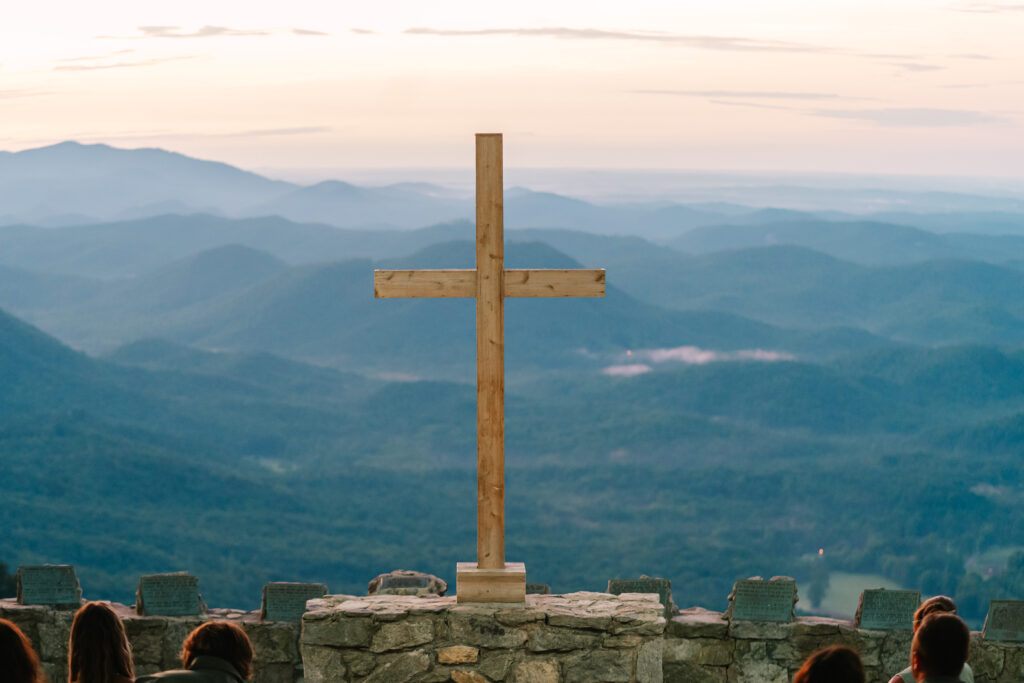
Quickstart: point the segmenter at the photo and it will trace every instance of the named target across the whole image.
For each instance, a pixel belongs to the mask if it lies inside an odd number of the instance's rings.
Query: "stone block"
[[[132,647],[133,660],[137,663],[155,664],[158,668],[163,658],[163,645],[166,627],[166,621],[162,618],[131,618],[123,621],[127,635]]]
[[[371,673],[376,665],[376,658],[368,652],[361,650],[344,650],[342,656],[345,664],[350,672],[357,676],[365,676]]]
[[[621,650],[601,649],[576,654],[566,657],[563,661],[565,683],[629,683],[632,677],[633,659],[631,652]]]
[[[547,623],[552,626],[582,629],[587,629],[603,631],[608,629],[611,625],[612,621],[612,616],[608,614],[593,613],[589,613],[585,611],[581,611],[576,613],[556,613],[550,614],[547,618]]]
[[[850,624],[840,620],[821,617],[798,617],[792,627],[792,632],[794,637],[805,636],[824,636],[839,635],[842,624]]]
[[[295,668],[293,662],[274,662],[255,667],[253,683],[293,683],[295,676]]]
[[[663,683],[663,650],[664,642],[660,640],[651,640],[640,646],[636,662],[636,683]]]
[[[337,647],[361,647],[369,645],[374,629],[371,619],[364,617],[347,617],[334,613],[330,619],[319,619],[311,620],[304,617],[301,641],[313,645],[327,645]]]
[[[777,640],[789,638],[792,633],[793,624],[784,622],[752,621],[741,621],[735,620],[730,623],[728,632],[730,637],[743,640]]]
[[[732,641],[707,638],[689,639],[666,638],[663,644],[663,659],[667,662],[677,662],[686,661],[701,666],[727,666],[733,662],[734,650]]]
[[[33,643],[37,653],[42,661],[66,662],[68,654],[68,642],[71,624],[73,620],[74,613],[70,611],[62,611],[54,610],[49,613],[50,618],[38,624],[38,641]]]
[[[601,644],[603,648],[635,648],[641,645],[645,639],[641,636],[636,634],[622,634],[624,635],[610,636],[605,637]]]
[[[474,647],[460,645],[456,645],[439,649],[437,653],[438,662],[442,664],[459,664],[476,663],[479,659],[479,650]]]
[[[485,651],[481,652],[481,660],[476,668],[481,673],[496,681],[501,681],[505,680],[513,663],[515,656],[512,651],[504,650],[498,650],[494,651]]]
[[[528,649],[533,652],[560,651],[568,651],[586,649],[593,649],[600,646],[601,638],[599,634],[591,632],[564,628],[555,628],[544,625],[530,632]]]
[[[448,615],[448,625],[450,629],[452,639],[457,642],[485,648],[518,648],[528,641],[528,636],[526,632],[517,628],[502,626],[489,616],[479,615],[458,610],[451,610]]]
[[[789,674],[788,667],[781,665],[777,662],[763,659],[753,658],[739,662],[734,666],[728,668],[727,683],[749,683],[755,681],[759,683],[789,683]]]
[[[1003,648],[986,642],[975,636],[971,641],[968,662],[974,671],[976,680],[981,681],[998,681],[1005,664],[1006,658]]]
[[[450,673],[451,679],[456,683],[491,683],[488,678],[479,673],[474,671],[452,670]]]
[[[364,679],[363,683],[403,683],[413,680],[416,676],[429,670],[431,666],[430,656],[425,650],[417,650],[412,652],[403,653],[389,658],[380,658],[377,665],[371,674]]]
[[[304,683],[336,683],[347,680],[348,671],[340,650],[333,648],[303,644],[301,649],[304,666]]]
[[[378,653],[397,650],[401,650],[432,642],[434,637],[433,623],[430,617],[410,617],[410,618],[394,622],[382,624],[372,639],[370,647],[371,652]]]
[[[727,683],[727,670],[723,667],[704,667],[688,662],[664,662],[663,667],[663,683]]]
[[[504,625],[509,626],[519,626],[530,623],[545,621],[546,616],[544,612],[527,607],[527,608],[510,609],[498,611],[494,615],[495,620]]]
[[[299,635],[299,630],[295,624],[284,622],[244,622],[243,627],[252,643],[257,659],[261,662],[272,663],[295,662],[298,658],[297,643]]]
[[[559,683],[559,668],[557,663],[551,660],[539,660],[534,659],[520,662],[513,667],[510,678],[508,679],[509,683]]]

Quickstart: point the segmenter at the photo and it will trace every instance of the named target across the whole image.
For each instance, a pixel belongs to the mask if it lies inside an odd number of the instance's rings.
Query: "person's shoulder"
[[[152,683],[176,681],[193,681],[197,680],[195,672],[186,670],[171,670],[137,677],[134,683]]]

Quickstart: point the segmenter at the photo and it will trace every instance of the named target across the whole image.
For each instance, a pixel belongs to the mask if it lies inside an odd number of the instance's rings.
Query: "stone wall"
[[[302,664],[298,649],[299,623],[261,622],[257,612],[212,608],[205,617],[138,617],[132,608],[112,602],[113,607],[121,617],[132,645],[136,675],[181,667],[179,656],[182,643],[189,632],[205,621],[216,620],[234,621],[243,627],[252,641],[256,655],[254,665],[256,683],[293,683],[302,679]],[[17,605],[14,599],[0,600],[0,617],[15,622],[31,640],[51,683],[64,683],[67,679],[67,647],[74,611],[53,609],[48,607]]]
[[[851,622],[817,617],[800,617],[791,623],[726,621],[720,613],[693,608],[681,612],[668,623],[664,637],[663,668],[665,682],[708,683],[756,682],[761,683],[788,683],[797,669],[811,652],[825,646],[839,644],[850,646],[861,654],[869,683],[887,683],[890,677],[908,665],[912,633],[908,631],[878,631],[858,629]],[[1019,683],[1024,680],[1024,644],[1002,643],[982,640],[980,633],[973,632],[969,662],[974,671],[976,683]]]
[[[868,671],[868,682],[884,683],[908,662],[910,632],[857,630],[851,622],[804,616],[791,623],[726,621],[722,614],[693,607],[666,621],[655,595],[576,593],[565,595],[530,595],[526,605],[458,605],[454,597],[370,596],[330,596],[309,603],[300,644],[299,624],[260,621],[257,612],[213,609],[203,618],[139,617],[128,606],[113,604],[123,620],[133,647],[137,674],[179,667],[178,653],[185,635],[205,620],[234,620],[244,628],[255,645],[256,683],[293,683],[302,680],[304,659],[306,683],[351,681],[399,683],[403,681],[473,683],[635,682],[640,683],[787,683],[809,653],[830,644],[847,644],[860,652]],[[67,643],[73,612],[0,600],[0,617],[16,622],[34,643],[52,683],[66,682]],[[986,641],[973,632],[970,661],[977,683],[1019,683],[1024,680],[1024,644]]]
[[[303,620],[301,647],[306,669],[306,683],[334,683],[340,681],[360,681],[366,683],[397,683],[401,681],[479,683],[506,681],[513,683],[594,683],[601,680],[625,683],[660,683],[662,679],[662,641],[666,623],[657,595],[625,594],[621,596],[584,592],[565,595],[528,595],[526,605],[458,605],[455,597],[335,596],[309,601]]]

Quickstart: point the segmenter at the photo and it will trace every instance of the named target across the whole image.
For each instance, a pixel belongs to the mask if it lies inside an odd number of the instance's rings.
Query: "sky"
[[[626,2],[527,0],[505,3],[423,0],[244,2],[208,0],[56,2],[41,0],[21,4],[0,23],[0,150],[16,151],[71,139],[127,147],[156,147],[258,169],[471,167],[474,132],[503,132],[506,166],[539,168],[680,169],[916,174],[1024,178],[1024,1],[796,0],[633,0]]]

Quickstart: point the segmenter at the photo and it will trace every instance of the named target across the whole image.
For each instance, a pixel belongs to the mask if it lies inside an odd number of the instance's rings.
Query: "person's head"
[[[11,621],[0,618],[0,660],[3,664],[6,676],[4,680],[13,683],[37,683],[42,680],[38,657],[33,649],[30,641],[19,628]]]
[[[927,615],[935,613],[948,613],[957,614],[957,607],[955,603],[951,598],[944,596],[935,596],[923,602],[914,613],[913,629],[916,631],[919,627],[921,622]]]
[[[863,666],[859,655],[849,647],[834,645],[817,651],[811,654],[800,669],[794,676],[793,683],[864,683],[865,677]]]
[[[130,646],[121,620],[109,605],[99,602],[88,602],[76,612],[71,628],[68,659],[69,683],[111,683],[116,677],[133,678],[134,673]]]
[[[201,656],[211,656],[220,658],[231,664],[245,680],[252,676],[253,649],[250,641],[243,629],[234,623],[218,621],[205,623],[193,630],[184,642],[181,658],[183,664],[187,669],[195,658]]]
[[[969,655],[970,632],[967,626],[958,616],[944,611],[925,616],[915,634],[912,642],[911,657],[911,668],[915,676],[924,675],[955,677],[959,675]]]

